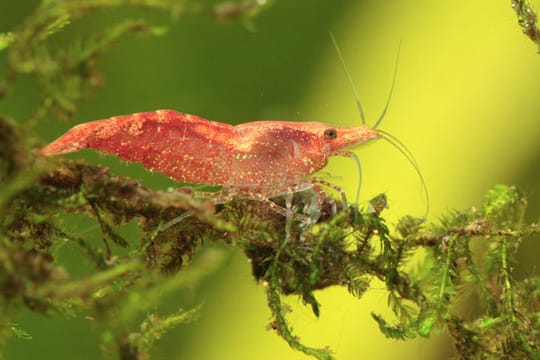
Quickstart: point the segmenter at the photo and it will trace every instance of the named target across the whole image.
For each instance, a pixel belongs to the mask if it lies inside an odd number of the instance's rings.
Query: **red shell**
[[[196,116],[168,110],[159,110],[154,112],[139,113],[86,123],[77,126],[41,150],[44,155],[53,155],[71,152],[86,148],[92,148],[108,154],[114,154],[124,160],[139,162],[149,169],[163,173],[181,182],[211,184],[232,187],[252,188],[259,191],[281,190],[300,183],[310,175],[325,166],[329,157],[348,147],[379,136],[376,131],[365,126],[353,127],[337,127],[319,123],[300,123],[280,121],[261,121],[244,123],[236,126],[207,120]],[[340,136],[329,138],[325,132],[331,128]]]

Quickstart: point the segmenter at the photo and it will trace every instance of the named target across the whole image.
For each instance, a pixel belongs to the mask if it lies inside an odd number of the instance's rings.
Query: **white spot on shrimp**
[[[186,123],[184,124],[183,133],[181,139],[181,140],[185,140],[186,139],[186,135],[188,124]]]
[[[292,146],[293,150],[293,157],[296,159],[301,158],[302,154],[301,155],[300,147],[296,141],[291,139],[292,140],[289,140]]]
[[[132,122],[128,129],[128,131],[129,135],[133,136],[137,136],[142,134],[143,133],[142,128],[142,123],[139,121],[136,121]]]

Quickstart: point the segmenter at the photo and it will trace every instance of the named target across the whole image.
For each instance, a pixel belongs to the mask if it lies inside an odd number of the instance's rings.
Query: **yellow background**
[[[360,120],[349,85],[328,34],[331,30],[339,43],[370,124],[377,119],[388,97],[398,43],[402,42],[396,86],[389,111],[381,126],[407,144],[419,163],[431,196],[429,220],[434,221],[448,210],[466,208],[479,203],[485,191],[497,183],[517,184],[531,195],[531,219],[538,217],[540,200],[538,194],[540,115],[540,57],[534,44],[522,34],[509,1],[296,1],[277,0],[272,8],[254,20],[250,27],[239,24],[218,24],[208,19],[192,18],[179,20],[162,39],[130,37],[117,45],[103,58],[104,87],[92,98],[84,101],[73,122],[61,122],[51,118],[38,129],[44,141],[50,141],[77,123],[120,114],[169,108],[229,123],[267,119],[301,121],[318,121],[340,125],[357,125]],[[201,321],[169,332],[158,344],[153,355],[157,359],[307,359],[266,328],[270,316],[263,288],[254,282],[246,257],[239,250],[229,249],[229,261],[203,287],[170,302],[204,303]],[[425,340],[403,342],[386,339],[379,331],[369,312],[388,314],[384,287],[377,282],[361,301],[337,288],[316,292],[322,315],[317,320],[296,296],[285,300],[294,307],[290,318],[295,334],[310,346],[331,346],[338,359],[438,359],[450,356],[446,335]],[[378,193],[387,192],[390,208],[386,213],[390,226],[402,215],[423,213],[425,205],[419,180],[409,163],[389,144],[379,141],[355,149],[362,162],[364,176],[361,197],[362,203]],[[98,334],[90,322],[82,318],[63,320],[44,319],[34,314],[22,314],[18,322],[35,336],[32,342],[15,341],[8,346],[7,359],[46,353],[57,358],[98,358]],[[115,173],[132,176],[155,188],[174,186],[174,182],[135,166],[93,154],[71,155],[110,166]],[[125,17],[124,11],[112,10],[85,18],[54,39],[61,45]],[[352,159],[335,159],[326,170],[353,198],[358,180]],[[34,90],[18,90],[0,108],[18,120],[27,117],[37,97]],[[17,11],[12,3],[0,7],[1,31],[6,31],[33,8],[28,4]],[[146,17],[157,23],[170,21],[167,17],[130,9],[129,17]],[[517,269],[531,272],[534,254]]]

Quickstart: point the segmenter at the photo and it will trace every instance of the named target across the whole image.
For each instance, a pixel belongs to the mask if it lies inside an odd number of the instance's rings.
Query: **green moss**
[[[145,358],[157,339],[172,326],[197,320],[199,306],[158,315],[154,302],[176,291],[196,286],[225,260],[220,251],[205,251],[192,261],[204,242],[218,242],[241,248],[252,263],[254,278],[266,286],[267,301],[273,317],[269,326],[293,348],[320,359],[330,359],[333,353],[322,344],[307,346],[294,335],[287,320],[283,296],[298,295],[317,317],[321,310],[313,291],[340,285],[359,298],[369,289],[370,279],[376,277],[385,284],[396,320],[391,323],[375,313],[373,317],[386,336],[403,340],[426,335],[448,328],[461,358],[503,357],[508,359],[537,358],[540,351],[539,335],[540,279],[533,277],[516,280],[512,274],[513,259],[522,240],[540,231],[539,225],[523,223],[527,201],[514,187],[499,185],[489,191],[483,204],[477,208],[448,214],[438,224],[426,224],[420,219],[406,215],[392,231],[381,216],[387,203],[384,195],[374,198],[367,210],[338,206],[337,213],[332,212],[333,199],[324,197],[319,220],[312,231],[306,233],[299,222],[283,217],[259,202],[241,199],[217,206],[208,201],[193,198],[191,190],[153,191],[133,180],[112,175],[108,169],[79,162],[45,159],[31,150],[37,142],[31,126],[48,115],[71,117],[77,110],[79,101],[100,86],[97,65],[101,54],[126,34],[135,32],[153,36],[162,34],[166,27],[149,25],[139,20],[126,20],[90,37],[87,41],[64,48],[50,48],[49,37],[96,8],[123,5],[122,1],[97,1],[46,2],[13,33],[0,35],[0,49],[7,59],[7,69],[1,81],[0,102],[22,75],[36,78],[42,89],[42,101],[29,123],[21,127],[0,114],[0,303],[2,307],[0,343],[5,343],[10,336],[30,340],[32,335],[10,320],[23,308],[53,316],[91,315],[101,332],[102,352],[122,358]],[[181,16],[210,14],[219,20],[236,18],[245,21],[267,7],[251,1],[206,3],[139,0],[129,3]],[[85,233],[72,234],[57,214],[73,213],[93,219],[101,231],[102,243],[95,244]],[[72,244],[90,270],[74,274],[55,250],[64,243]],[[461,287],[474,288],[478,308],[474,316],[464,316],[457,305],[462,298]],[[308,191],[294,194],[293,209],[308,209],[313,194]],[[138,226],[139,241],[126,241],[119,228],[128,223]],[[421,264],[412,272],[409,267],[412,257],[419,252],[425,255]],[[473,241],[484,245],[471,251]],[[275,203],[284,204],[284,199],[276,198]],[[182,222],[168,222],[182,216]]]
[[[516,13],[518,18],[518,23],[522,30],[524,34],[532,40],[537,46],[540,50],[540,30],[538,26],[537,16],[535,12],[527,2],[523,0],[512,0],[512,6]]]

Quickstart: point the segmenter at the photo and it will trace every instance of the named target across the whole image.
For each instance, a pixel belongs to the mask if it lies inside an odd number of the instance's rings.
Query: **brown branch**
[[[536,13],[532,9],[526,1],[522,0],[512,0],[512,6],[518,17],[518,24],[522,29],[523,33],[529,37],[537,46],[540,53],[540,29],[538,28],[537,17]]]

